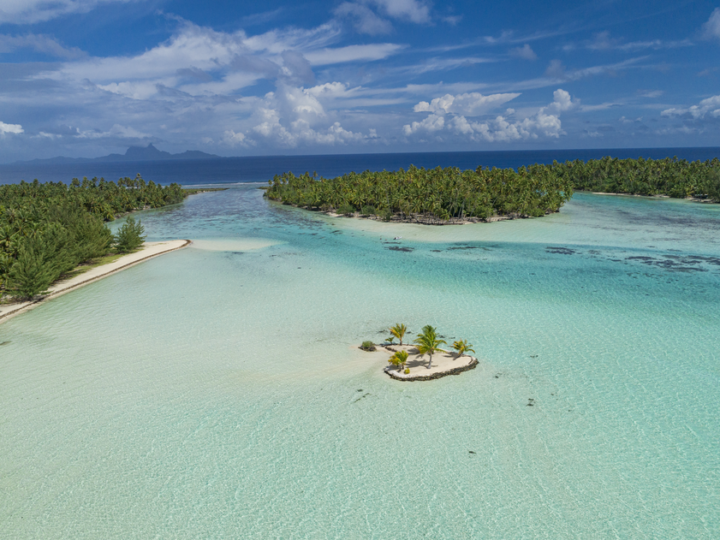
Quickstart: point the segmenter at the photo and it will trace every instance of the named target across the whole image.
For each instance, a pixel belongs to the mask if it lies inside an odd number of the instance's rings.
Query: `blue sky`
[[[151,143],[171,153],[195,148],[220,155],[249,155],[578,148],[720,146],[720,4],[709,1],[625,0],[527,1],[322,0],[289,2],[270,0],[264,2],[173,0],[0,0],[0,162],[57,156],[92,157]]]

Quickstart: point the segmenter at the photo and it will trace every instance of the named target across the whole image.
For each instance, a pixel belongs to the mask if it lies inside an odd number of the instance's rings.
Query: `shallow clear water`
[[[151,239],[192,238],[196,246],[157,258],[50,302],[0,327],[0,368],[0,538],[208,537],[279,538],[715,538],[720,536],[720,332],[720,207],[675,201],[579,194],[558,214],[539,219],[464,226],[426,227],[334,218],[265,202],[253,185],[194,196],[181,206],[141,214]],[[472,341],[482,364],[474,371],[426,383],[399,383],[381,374],[382,363],[355,348],[364,339],[381,340],[389,324],[404,321],[413,332],[430,322],[448,337]]]

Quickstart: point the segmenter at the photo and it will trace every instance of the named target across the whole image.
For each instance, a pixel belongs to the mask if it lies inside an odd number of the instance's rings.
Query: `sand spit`
[[[451,375],[456,375],[475,368],[479,363],[477,358],[468,355],[458,358],[454,352],[439,352],[433,355],[431,369],[426,368],[430,357],[419,355],[415,345],[390,345],[377,347],[378,352],[385,354],[388,358],[398,351],[403,349],[409,354],[406,366],[411,372],[406,374],[392,365],[385,367],[384,372],[393,379],[404,381],[424,381],[436,379]]]
[[[49,300],[96,281],[157,256],[188,246],[192,242],[188,240],[174,240],[161,242],[146,242],[141,250],[121,257],[114,262],[91,269],[70,279],[58,282],[49,287],[49,294],[32,301],[0,305],[0,324],[15,316],[30,310]]]

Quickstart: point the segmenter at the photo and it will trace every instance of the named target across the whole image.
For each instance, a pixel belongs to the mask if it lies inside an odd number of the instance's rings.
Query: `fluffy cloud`
[[[247,143],[245,134],[241,132],[236,133],[234,130],[225,130],[223,138],[223,142],[231,146],[241,145],[245,146]]]
[[[467,93],[454,96],[449,94],[433,99],[430,103],[423,101],[414,106],[414,112],[430,112],[440,114],[452,113],[470,116],[477,116],[518,97],[520,93],[510,93],[487,95],[483,95],[479,93]]]
[[[720,118],[720,95],[716,95],[701,101],[698,105],[694,105],[688,108],[672,108],[664,110],[661,114],[666,117],[687,115],[695,119],[702,119],[706,117]]]
[[[347,89],[344,84],[335,82],[309,88],[295,87],[283,83],[279,84],[276,92],[268,93],[251,119],[255,124],[252,128],[253,133],[280,146],[295,147],[302,145],[342,145],[350,143],[358,143],[378,138],[372,130],[368,136],[345,129],[333,114],[326,111],[320,100],[336,99],[347,94]]]
[[[707,39],[720,39],[720,8],[715,8],[712,13],[708,21],[703,25],[702,30],[703,37]]]
[[[403,133],[407,136],[422,132],[430,133],[448,130],[474,141],[497,142],[509,142],[521,140],[536,139],[540,137],[557,138],[563,134],[560,114],[576,106],[569,93],[561,89],[554,91],[554,101],[547,106],[540,109],[534,114],[518,119],[513,109],[508,109],[505,114],[485,121],[476,121],[468,120],[467,115],[460,112],[464,107],[458,107],[458,113],[451,115],[448,121],[440,113],[452,113],[455,105],[455,98],[449,95],[438,98],[430,103],[422,102],[416,106],[415,111],[434,111],[421,122],[415,122],[404,126]],[[518,95],[507,94],[503,96],[512,96],[511,100]]]
[[[567,111],[574,107],[578,103],[573,101],[570,95],[567,91],[561,89],[557,89],[553,94],[554,100],[546,109],[552,112],[557,113]]]
[[[431,114],[420,122],[412,122],[412,124],[403,126],[403,131],[406,136],[409,136],[419,131],[430,132],[441,131],[445,125],[445,121],[444,117],[435,114]]]
[[[72,13],[82,13],[90,11],[99,5],[113,3],[129,3],[137,0],[3,0],[0,9],[0,23],[24,24],[41,22]]]
[[[24,132],[22,126],[18,124],[7,124],[1,121],[0,122],[0,135],[11,134],[20,134]]]

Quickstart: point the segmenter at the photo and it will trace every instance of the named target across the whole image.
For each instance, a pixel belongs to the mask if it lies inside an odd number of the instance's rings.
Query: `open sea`
[[[415,165],[516,166],[542,161],[539,151],[452,161],[452,154],[345,157],[246,158],[256,169],[245,170],[226,161],[140,164],[143,168],[122,173],[127,164],[74,165],[37,178],[68,181],[68,176],[133,176],[188,185],[224,184],[230,189],[191,196],[182,205],[138,213],[151,241],[189,237],[195,245],[154,259],[56,299],[0,325],[0,539],[195,538],[301,539],[618,538],[720,539],[720,206],[673,200],[577,193],[558,213],[543,218],[470,225],[437,227],[337,218],[267,202],[255,183],[285,170],[333,175],[354,170]],[[448,339],[469,339],[481,363],[476,370],[430,382],[399,383],[382,374],[383,362],[357,349],[362,340],[381,341],[395,322],[404,322],[415,335],[425,323],[434,325]],[[566,157],[547,151],[547,159],[589,158],[586,150]],[[682,156],[710,160],[718,150],[692,149],[699,157]],[[20,180],[2,167],[3,181]]]
[[[200,160],[127,162],[56,164],[32,163],[0,164],[0,184],[34,180],[70,183],[73,178],[96,177],[114,181],[123,177],[134,177],[139,173],[144,178],[163,185],[175,182],[184,185],[266,182],[275,175],[290,171],[296,174],[317,172],[321,176],[329,178],[352,172],[407,169],[411,165],[428,168],[457,166],[463,170],[481,167],[514,168],[536,164],[551,164],[555,159],[559,162],[578,159],[584,160],[599,159],[605,156],[636,159],[640,157],[658,159],[675,156],[689,161],[720,159],[720,148],[689,148],[558,150],[526,151],[494,151],[472,152],[362,154],[305,156],[273,156],[226,158]]]

